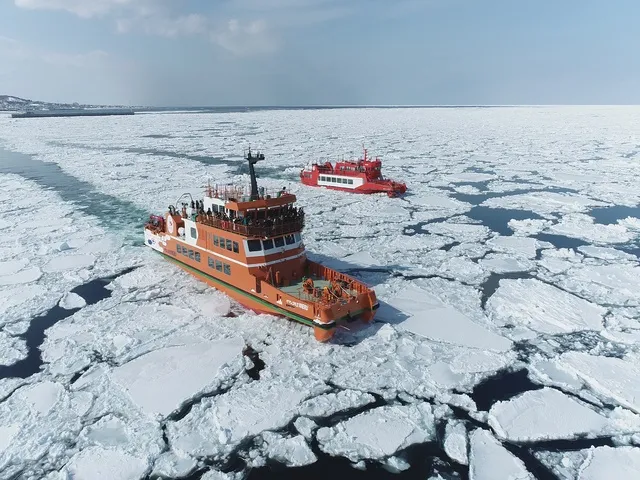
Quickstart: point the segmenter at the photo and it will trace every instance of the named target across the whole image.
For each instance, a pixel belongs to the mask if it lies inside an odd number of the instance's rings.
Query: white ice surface
[[[399,450],[415,443],[422,443],[431,440],[435,433],[434,418],[430,404],[421,403],[416,405],[380,407],[358,415],[336,425],[319,429],[317,433],[320,448],[329,454],[344,456],[353,462],[368,458],[381,459],[392,455]]]
[[[68,292],[60,301],[59,306],[65,309],[72,309],[81,308],[86,306],[86,301],[79,295],[73,292]]]
[[[434,340],[476,348],[504,351],[510,348],[511,342],[507,339],[474,322],[454,307],[443,302],[427,291],[408,284],[401,292],[386,302],[409,316],[397,326],[401,329]]]
[[[493,480],[497,479],[510,480],[533,480],[534,478],[526,469],[522,461],[513,455],[500,444],[488,431],[481,429],[476,429],[470,435],[470,465],[469,476],[470,480]]]
[[[293,437],[286,437],[270,432],[265,432],[262,434],[263,444],[261,450],[270,458],[280,462],[288,466],[295,467],[307,465],[315,462],[317,458],[308,445],[304,437],[300,435]]]
[[[588,453],[588,456],[581,468],[578,476],[579,480],[605,480],[609,479],[624,480],[633,480],[638,478],[638,472],[640,472],[640,448],[623,446],[623,447],[614,448],[606,446],[591,449]]]
[[[57,304],[74,286],[139,263],[145,266],[112,283],[113,297],[61,321],[45,333],[43,372],[25,381],[28,385],[54,381],[68,390],[46,417],[21,417],[15,413],[29,410],[12,391],[24,381],[0,381],[4,402],[3,433],[20,424],[18,436],[7,447],[10,457],[9,472],[30,474],[59,469],[90,446],[134,456],[151,469],[164,447],[160,423],[111,379],[115,370],[151,353],[181,346],[198,337],[204,343],[239,337],[256,349],[266,365],[254,387],[240,367],[222,370],[219,381],[227,393],[202,400],[185,391],[183,401],[195,405],[182,421],[163,420],[169,432],[178,423],[183,446],[186,435],[207,431],[211,407],[256,392],[231,409],[232,448],[269,430],[286,427],[292,420],[311,439],[313,425],[299,416],[298,406],[337,388],[416,403],[425,400],[460,406],[479,422],[487,423],[468,394],[476,384],[499,369],[533,362],[544,382],[557,384],[596,405],[606,403],[636,405],[633,370],[639,300],[637,258],[610,252],[624,238],[637,239],[639,220],[629,217],[600,228],[584,217],[592,207],[610,204],[638,205],[640,199],[637,181],[640,167],[627,157],[638,149],[632,138],[640,128],[640,113],[636,107],[555,107],[487,109],[391,109],[255,112],[220,114],[151,114],[117,118],[43,119],[35,130],[32,123],[0,118],[0,141],[14,150],[30,153],[104,193],[145,211],[159,213],[185,191],[201,194],[199,178],[248,183],[248,175],[233,175],[240,163],[237,137],[250,132],[252,140],[269,148],[260,184],[293,191],[307,212],[305,246],[339,269],[354,268],[374,287],[383,304],[376,318],[379,322],[361,331],[341,332],[335,344],[317,345],[307,328],[242,311],[235,304],[124,239],[139,228],[131,222],[114,227],[105,213],[67,204],[56,193],[13,175],[0,174],[0,277],[16,277],[0,281],[0,325],[10,337],[25,332],[30,318]],[[518,357],[502,334],[517,338],[481,308],[482,286],[490,272],[525,271],[608,310],[601,335],[591,331],[569,314],[571,331],[549,335],[530,330]],[[335,159],[366,137],[384,162],[384,174],[407,181],[411,193],[403,199],[349,195],[300,186],[296,178],[302,157],[312,150],[317,157]],[[484,204],[537,212],[546,220],[510,221],[507,225],[521,238],[543,232],[562,233],[599,245],[565,251],[528,238],[506,240],[464,215],[473,205],[455,199],[456,192],[491,197]],[[279,401],[270,391],[284,392],[293,383],[292,392],[311,392],[265,425],[251,415],[253,397],[271,413]],[[415,317],[430,318],[415,307],[425,292],[449,308],[441,317],[457,323],[413,324]],[[572,364],[568,356],[555,357],[566,350],[622,355],[622,363]],[[551,296],[547,307],[558,315],[568,313],[566,297]],[[404,297],[405,306],[413,321],[384,302]],[[401,234],[406,226],[434,220],[411,237]],[[394,452],[383,460],[389,467],[403,467]],[[140,376],[154,388],[164,377]],[[544,249],[541,260],[532,259],[533,246]],[[222,460],[229,449],[212,441]],[[487,184],[452,184],[482,179]],[[34,198],[42,199],[47,208],[35,207]],[[38,441],[23,443],[24,432]],[[619,411],[615,421],[631,420]],[[97,420],[110,415],[123,422]],[[70,449],[68,437],[81,439]],[[587,315],[586,325],[594,325],[594,315]],[[75,404],[74,412],[65,409],[66,401]],[[523,318],[539,317],[522,310]],[[237,317],[223,317],[232,309]],[[538,193],[516,193],[530,188]]]
[[[468,452],[467,454],[468,445],[467,430],[463,422],[455,421],[449,421],[445,428],[444,449],[448,456],[454,461],[463,465],[468,465]]]
[[[500,437],[515,442],[529,442],[545,440],[568,439],[580,437],[594,437],[606,435],[615,432],[636,431],[640,429],[640,417],[627,416],[623,418],[617,419],[614,412],[611,419],[601,415],[590,408],[555,389],[545,388],[526,392],[508,401],[495,403],[489,413],[489,424]]]
[[[602,328],[603,315],[607,312],[605,308],[598,306],[564,291],[535,279],[502,279],[497,292],[487,301],[487,310],[496,324],[501,325],[509,324],[527,327],[542,333],[556,334],[584,330],[598,330]]]

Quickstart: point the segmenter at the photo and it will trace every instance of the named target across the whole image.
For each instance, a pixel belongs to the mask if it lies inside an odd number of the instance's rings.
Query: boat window
[[[226,275],[230,275],[231,274],[230,265],[225,263],[224,266],[224,272]]]
[[[272,239],[267,239],[262,241],[264,250],[268,250],[273,248],[273,243]]]
[[[218,271],[222,271],[222,262],[218,260],[216,260],[216,270]]]
[[[214,267],[215,269],[215,264],[214,260],[210,257],[208,257],[208,266],[213,269]]]
[[[195,227],[191,227],[191,236],[192,238],[197,239],[197,231]]]
[[[293,235],[285,235],[285,238],[284,236],[287,245],[290,245],[295,243],[295,240]]]
[[[348,179],[348,184],[353,184],[353,179]]]
[[[226,249],[230,251],[232,251],[232,240],[228,239],[226,241]]]
[[[214,246],[218,246],[219,244],[219,239],[217,235],[214,235]]]
[[[249,252],[261,251],[262,249],[261,241],[259,240],[247,240],[247,244]]]
[[[276,247],[283,247],[284,245],[284,241],[283,237],[278,237],[274,239],[275,248]]]
[[[219,237],[219,247],[224,249],[225,247],[225,239],[221,237]]]
[[[189,249],[188,253],[188,257],[191,259],[195,258],[194,257],[194,251],[190,249]]]
[[[177,253],[181,253],[182,249],[181,245],[179,244],[177,244],[176,249]]]
[[[297,242],[300,242],[301,240],[301,238],[300,233],[295,233],[294,236]]]
[[[233,245],[233,252],[235,253],[239,253],[239,246],[238,242],[235,242],[234,240]]]
[[[336,183],[337,181],[336,177],[331,177],[331,181],[332,183]]]
[[[199,252],[195,252],[195,259],[198,263],[199,262],[201,261],[201,257]]]

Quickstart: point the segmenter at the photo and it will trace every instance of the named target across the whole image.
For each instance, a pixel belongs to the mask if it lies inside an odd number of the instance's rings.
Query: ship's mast
[[[259,153],[255,156],[252,156],[250,148],[249,149],[246,158],[249,163],[249,171],[251,183],[251,187],[250,200],[257,200],[259,197],[257,182],[255,172],[254,165],[260,160],[264,160],[264,154]]]

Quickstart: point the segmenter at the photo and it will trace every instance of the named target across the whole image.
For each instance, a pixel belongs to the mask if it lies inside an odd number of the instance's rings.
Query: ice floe
[[[608,310],[536,279],[502,279],[498,289],[487,302],[487,310],[497,325],[515,325],[524,326],[540,332],[552,334],[582,330],[600,330],[602,326],[603,316]]]
[[[444,448],[445,451],[450,458],[456,462],[464,465],[468,465],[468,445],[467,430],[463,422],[455,421],[449,421],[445,427]]]
[[[396,452],[413,444],[426,442],[432,439],[435,433],[434,418],[431,406],[425,403],[415,405],[401,406],[383,406],[355,416],[332,427],[319,429],[316,435],[322,450],[333,455],[345,456],[354,463],[362,459],[382,459],[392,455]]]
[[[508,451],[487,431],[482,429],[476,429],[470,435],[470,463],[469,476],[470,480],[493,480],[498,478],[506,480],[533,480],[534,478],[527,470],[523,462]]]
[[[601,480],[608,479],[631,480],[636,479],[640,470],[640,448],[634,447],[622,447],[614,448],[606,446],[590,449],[587,458],[581,468],[578,476],[579,480]]]

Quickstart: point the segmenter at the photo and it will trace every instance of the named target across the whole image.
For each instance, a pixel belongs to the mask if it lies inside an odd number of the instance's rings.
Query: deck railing
[[[304,227],[304,216],[293,221],[282,223],[275,223],[271,225],[245,225],[241,223],[236,223],[232,221],[228,221],[205,215],[198,215],[195,220],[199,223],[230,232],[249,237],[258,237],[262,238],[289,234],[301,231]]]

